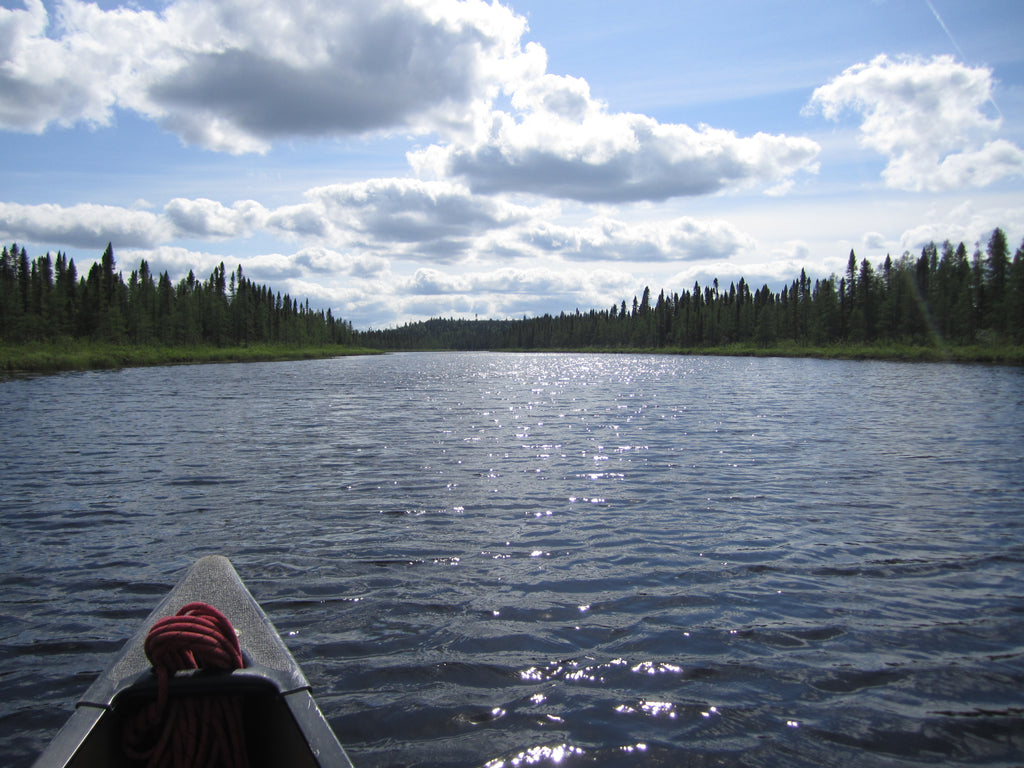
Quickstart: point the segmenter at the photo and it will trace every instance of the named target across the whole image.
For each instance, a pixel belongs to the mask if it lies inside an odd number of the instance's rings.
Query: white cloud
[[[268,210],[254,200],[237,201],[229,206],[213,200],[175,198],[165,205],[161,215],[143,210],[94,205],[62,206],[0,203],[0,233],[15,240],[96,249],[112,241],[116,248],[154,248],[174,245],[174,239],[235,240],[277,235],[302,245],[294,258],[269,253],[251,264],[266,279],[305,272],[375,276],[393,261],[438,265],[540,261],[647,263],[738,258],[757,248],[753,238],[724,220],[703,220],[687,217],[626,222],[606,213],[574,226],[559,223],[563,215],[557,205],[526,207],[495,197],[475,195],[458,183],[409,179],[375,179],[362,182],[309,189],[304,203]],[[205,258],[199,264],[204,270],[219,263]]]
[[[93,124],[107,124],[116,98],[116,83],[123,79],[134,45],[120,34],[125,16],[121,11],[108,13],[109,28],[101,39],[96,37],[90,31],[88,6],[71,3],[61,5],[57,19],[51,20],[41,0],[24,0],[25,10],[0,8],[0,112],[0,128],[40,133],[52,122],[66,126],[82,121]],[[152,14],[131,12],[136,32],[143,39],[152,20]],[[64,32],[59,39],[50,39],[45,34],[52,20]],[[127,42],[127,49],[119,47]]]
[[[268,285],[273,291],[310,301],[315,307],[331,307],[336,316],[347,319],[359,327],[389,325],[437,316],[484,317],[507,317],[606,307],[642,290],[643,283],[627,271],[577,267],[555,268],[535,265],[519,268],[509,267],[452,272],[425,266],[408,275],[394,274],[385,259],[342,253],[319,247],[304,248],[294,253],[267,253],[239,259],[163,245],[147,251],[127,250],[116,253],[120,264],[134,266],[145,257],[156,274],[167,270],[175,283],[191,269],[199,279],[205,279],[222,260],[232,273],[239,263],[246,277]]]
[[[436,316],[451,313],[464,316],[477,313],[489,317],[509,317],[526,313],[532,315],[547,311],[554,312],[606,307],[637,291],[638,279],[626,272],[599,269],[530,267],[526,268],[509,268],[453,274],[430,268],[419,269],[398,287],[396,299],[404,316]],[[446,312],[438,312],[437,306],[446,306]]]
[[[166,239],[170,233],[164,220],[150,212],[93,204],[81,204],[67,207],[52,204],[28,205],[13,203],[0,203],[0,232],[6,238],[36,243],[85,248],[104,248],[109,242],[126,247],[151,247]]]
[[[1024,176],[1024,150],[1007,140],[999,139],[986,143],[978,149],[952,154],[944,158],[938,168],[936,187],[942,189],[954,189],[965,186],[978,187],[985,187],[1005,177],[1014,176]],[[902,174],[898,170],[893,172],[898,179]]]
[[[165,214],[175,229],[175,234],[180,237],[189,238],[194,237],[216,239],[225,239],[248,236],[255,227],[261,226],[267,215],[266,209],[257,202],[250,200],[236,202],[230,209],[216,201],[201,198],[193,200],[174,198],[165,207]]]
[[[360,182],[317,187],[305,192],[307,202],[275,209],[266,216],[265,225],[268,231],[303,240],[310,239],[331,247],[342,246],[392,258],[437,263],[453,263],[474,258],[496,232],[512,229],[530,222],[545,210],[526,207],[497,198],[474,195],[463,185],[451,182],[396,178],[380,178]]]
[[[331,276],[335,277],[352,276],[363,278],[371,278],[381,276],[389,271],[389,263],[386,259],[370,254],[360,253],[354,254],[337,252],[327,248],[313,246],[298,251],[293,258],[294,264],[303,269],[304,273],[313,276]]]
[[[130,270],[135,268],[142,259],[146,260],[152,274],[157,275],[167,272],[170,279],[175,282],[181,279],[191,270],[199,280],[205,280],[220,263],[224,262],[227,269],[232,272],[238,261],[218,254],[201,251],[194,251],[183,247],[163,245],[145,249],[136,249],[132,248],[120,249],[115,245],[114,251],[118,267]]]
[[[473,195],[465,186],[445,181],[424,181],[413,179],[392,178],[314,188],[305,194],[335,225],[377,240],[412,243],[432,242],[470,237],[486,230],[503,228],[528,220],[534,215],[531,209],[495,198]]]
[[[433,132],[442,142],[408,156],[424,177],[464,179],[476,193],[514,191],[587,201],[659,200],[762,185],[775,195],[786,191],[799,171],[814,171],[818,145],[809,139],[760,133],[746,138],[712,127],[664,124],[644,115],[610,112],[605,104],[593,98],[586,80],[546,73],[546,53],[537,43],[521,44],[527,22],[507,7],[479,0],[354,0],[341,4],[328,0],[267,0],[256,6],[246,0],[174,0],[159,13],[122,8],[110,12],[80,0],[60,0],[54,26],[40,0],[28,0],[25,10],[0,10],[0,40],[8,59],[0,74],[0,128],[40,132],[50,124],[109,123],[117,106],[158,121],[190,144],[232,153],[265,152],[278,138],[356,135],[384,131]],[[516,114],[494,110],[503,93]]]
[[[929,60],[907,57],[893,59],[881,54],[869,63],[852,66],[832,81],[814,91],[808,108],[819,110],[829,120],[837,120],[846,108],[858,113],[863,117],[860,127],[861,144],[890,158],[883,176],[889,187],[913,191],[954,189],[965,186],[983,187],[1005,177],[1024,175],[1024,151],[1005,139],[992,139],[1002,120],[984,113],[992,98],[992,72],[986,68],[972,68],[957,62],[951,56],[936,56]]]
[[[1018,222],[1024,222],[1024,206],[1018,205],[979,208],[973,201],[966,201],[951,208],[935,208],[922,217],[923,221],[915,227],[905,230],[899,237],[899,252],[907,251],[918,256],[921,248],[931,242],[940,243],[948,239],[955,245],[963,242],[970,253],[979,243],[983,251],[991,232],[997,227],[1002,228],[1012,244],[1024,235],[1024,230]]]
[[[288,236],[302,239],[306,238],[323,239],[330,238],[334,231],[332,225],[322,208],[306,203],[284,206],[278,208],[269,213],[264,222],[269,230],[279,232]]]
[[[282,283],[300,276],[304,272],[296,263],[295,256],[274,252],[272,253],[265,253],[239,260],[245,276],[258,282],[270,283],[275,290],[282,291]]]
[[[874,250],[878,250],[886,248],[888,244],[885,235],[879,232],[873,231],[864,234],[862,240],[863,246],[867,249]]]
[[[772,291],[778,291],[784,286],[789,286],[804,270],[812,281],[828,276],[841,262],[836,261],[836,267],[824,266],[821,262],[813,267],[807,262],[808,247],[800,241],[793,241],[771,253],[773,258],[738,265],[732,262],[704,262],[687,267],[674,275],[665,286],[673,291],[692,290],[695,282],[699,283],[702,289],[713,286],[714,281],[718,280],[719,292],[728,292],[730,285],[738,283],[740,279],[744,280],[753,293],[767,284]]]
[[[464,129],[467,117],[484,109],[496,59],[516,55],[525,22],[507,9],[478,2],[457,3],[452,0],[356,0],[343,5],[328,1],[296,4],[288,0],[271,0],[254,13],[251,3],[230,1],[193,3],[181,1],[173,7],[199,11],[210,27],[221,31],[222,39],[187,53],[180,67],[150,82],[146,95],[153,111],[165,111],[167,124],[197,145],[248,152],[250,142],[262,147],[277,137],[351,134],[394,129],[450,131]]]
[[[607,108],[605,104],[592,98],[589,84],[582,78],[549,74],[530,73],[528,77],[522,79],[512,94],[511,100],[512,106],[522,113],[548,114],[567,120],[581,122],[589,117],[597,116]]]
[[[569,260],[649,262],[719,259],[725,259],[750,250],[754,247],[754,240],[723,220],[705,221],[684,217],[667,220],[651,220],[631,224],[606,216],[594,218],[583,227],[569,227],[541,221],[537,227],[526,235],[529,243],[542,251],[553,252]]]
[[[271,141],[279,137],[359,134],[383,130],[463,132],[496,93],[496,79],[513,71],[526,21],[503,6],[475,0],[354,0],[341,4],[327,0],[267,0],[255,6],[245,0],[174,0],[159,14],[125,8],[109,11],[79,0],[60,0],[55,20],[49,18],[41,0],[26,0],[25,10],[0,10],[0,50],[7,62],[0,72],[0,127],[41,133],[51,122],[107,124],[116,105],[160,121],[191,144],[234,153],[267,151]],[[53,38],[46,35],[53,21]]]
[[[495,261],[554,257],[570,261],[662,262],[689,259],[731,258],[753,249],[753,239],[723,220],[703,221],[689,217],[628,223],[607,215],[595,217],[580,226],[568,226],[557,223],[562,211],[557,206],[527,207],[498,198],[472,194],[465,186],[450,182],[407,179],[376,179],[364,182],[315,188],[306,193],[309,201],[302,216],[309,229],[326,232],[324,240],[400,260],[446,264],[464,261]],[[271,226],[278,226],[277,211],[268,218]]]
[[[702,125],[697,129],[681,124],[662,124],[648,116],[607,112],[601,104],[583,101],[588,95],[576,87],[567,93],[563,87],[560,97],[550,93],[543,97],[533,94],[524,102],[536,108],[518,118],[503,112],[494,113],[485,134],[471,143],[432,146],[407,155],[414,169],[424,177],[463,177],[476,193],[523,192],[590,202],[628,202],[707,194],[759,185],[772,186],[774,192],[784,191],[790,178],[800,171],[815,172],[819,146],[809,139],[759,133],[751,137],[738,137],[735,133]],[[559,111],[539,110],[557,101]]]
[[[241,266],[246,277],[267,286],[276,293],[290,293],[293,298],[309,298],[319,304],[363,312],[367,303],[372,304],[375,296],[390,296],[394,283],[387,260],[363,254],[347,254],[316,246],[303,248],[293,253],[272,252],[240,257],[164,245],[149,249],[127,249],[114,252],[119,265],[133,270],[142,259],[147,260],[153,273],[158,274],[167,271],[172,282],[180,281],[190,270],[201,280],[206,279],[221,262],[231,273]]]
[[[420,268],[411,277],[408,284],[410,293],[432,295],[487,293],[542,294],[564,290],[566,274],[543,268],[526,269],[504,268],[483,272],[447,274],[436,269]]]
[[[773,194],[785,193],[797,172],[816,172],[819,146],[810,139],[761,133],[747,137],[705,125],[664,124],[646,115],[610,112],[606,103],[594,98],[585,79],[543,73],[546,62],[538,55],[533,68],[526,68],[502,84],[514,112],[495,110],[477,126],[472,140],[433,145],[406,155],[415,172],[426,178],[462,178],[476,193],[519,192],[590,202],[660,201],[679,196],[703,195],[756,186],[770,187]]]

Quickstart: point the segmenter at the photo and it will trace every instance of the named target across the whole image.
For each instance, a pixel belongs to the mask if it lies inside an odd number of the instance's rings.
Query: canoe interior
[[[223,692],[241,697],[249,760],[251,768],[278,766],[352,768],[351,762],[312,697],[310,685],[267,616],[243,584],[230,562],[222,556],[207,556],[195,562],[175,588],[160,603],[76,705],[74,713],[36,761],[33,768],[76,768],[137,766],[122,752],[123,727],[155,693],[155,679],[142,647],[152,625],[190,602],[201,601],[215,606],[229,619],[237,632],[247,667],[230,673],[196,671],[176,674],[170,689],[171,697]]]
[[[279,766],[294,766],[298,768],[318,768],[321,764],[307,743],[307,738],[297,724],[286,702],[272,686],[261,691],[252,689],[241,694],[249,763],[252,768]],[[117,702],[113,710],[103,712],[88,736],[66,764],[70,768],[93,768],[97,766],[109,766],[113,768],[126,768],[141,765],[125,757],[122,746],[124,724],[131,719],[143,699],[136,695],[127,695]]]

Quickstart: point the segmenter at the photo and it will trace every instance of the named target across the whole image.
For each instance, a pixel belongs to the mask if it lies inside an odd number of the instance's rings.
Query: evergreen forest
[[[992,233],[983,252],[979,244],[970,255],[963,243],[928,243],[917,256],[907,253],[876,266],[850,252],[845,275],[810,281],[805,271],[778,292],[765,285],[754,290],[743,278],[725,288],[717,282],[676,293],[661,291],[655,299],[648,287],[640,298],[604,309],[509,320],[437,319],[361,334],[363,345],[384,349],[505,349],[528,350],[559,349],[641,349],[694,351],[741,347],[746,349],[815,348],[849,345],[874,348],[896,345],[944,349],[952,347],[1004,348],[1024,345],[1024,242],[1012,257],[1005,233],[997,227]]]
[[[246,279],[240,266],[228,275],[222,262],[206,280],[198,280],[192,272],[174,285],[166,271],[155,277],[144,259],[126,282],[117,270],[111,244],[83,277],[78,275],[74,260],[59,252],[53,259],[49,253],[30,261],[24,247],[4,246],[0,260],[0,340],[8,344],[25,344],[73,339],[113,345],[181,347],[194,346],[232,347],[260,344],[303,346],[351,345],[357,336],[350,323],[333,317],[331,311],[311,310],[308,299],[304,304]]]
[[[928,243],[917,256],[909,252],[876,266],[850,252],[845,273],[811,281],[805,271],[779,290],[751,287],[744,279],[725,287],[716,280],[706,286],[653,296],[649,288],[639,296],[604,309],[501,320],[434,319],[382,330],[357,332],[350,323],[246,278],[241,266],[229,274],[222,263],[203,281],[191,272],[174,285],[166,271],[155,277],[144,259],[125,281],[109,246],[83,277],[63,252],[30,260],[24,247],[4,246],[0,260],[0,342],[9,350],[64,343],[114,345],[125,348],[248,348],[260,345],[331,353],[340,347],[385,350],[600,350],[720,351],[755,354],[784,350],[787,354],[814,354],[827,350],[867,350],[866,355],[884,356],[895,345],[928,351],[931,358],[950,358],[949,350],[974,350],[958,359],[988,359],[1024,363],[1024,242],[1012,256],[1004,231],[998,228],[970,254],[963,243]],[[18,364],[7,361],[7,369],[18,369]]]

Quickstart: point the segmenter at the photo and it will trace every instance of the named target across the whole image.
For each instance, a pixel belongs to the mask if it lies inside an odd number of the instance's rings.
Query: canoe
[[[251,767],[268,766],[352,768],[351,762],[312,696],[311,686],[264,611],[250,594],[227,557],[209,556],[196,561],[82,697],[72,715],[35,762],[35,768],[90,768],[94,766],[133,766],[143,764],[126,756],[123,744],[125,727],[155,700],[158,682],[143,646],[156,622],[198,602],[214,606],[234,626],[245,667],[228,671],[206,669],[176,673],[170,678],[168,700],[186,702],[210,696],[230,697],[238,706],[244,741],[243,750]]]

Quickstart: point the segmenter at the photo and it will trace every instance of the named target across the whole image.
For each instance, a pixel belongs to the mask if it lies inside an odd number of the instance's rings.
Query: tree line
[[[117,269],[111,244],[84,277],[79,277],[74,260],[59,252],[54,259],[49,253],[30,261],[24,247],[13,244],[0,253],[0,341],[16,344],[63,339],[79,339],[116,344],[178,346],[244,346],[252,344],[282,344],[300,346],[351,345],[357,336],[350,323],[302,303],[245,278],[242,267],[228,274],[222,262],[205,281],[197,279],[192,271],[175,285],[166,271],[155,277],[144,259],[126,281]]]
[[[593,348],[696,349],[741,344],[769,347],[783,343],[820,347],[839,343],[938,345],[1024,344],[1024,242],[1011,259],[1006,235],[999,227],[992,232],[984,252],[978,244],[971,255],[963,243],[928,243],[917,257],[907,252],[895,260],[888,256],[878,268],[851,251],[845,273],[811,281],[805,272],[777,292],[765,285],[755,290],[742,278],[725,289],[717,279],[704,288],[696,281],[692,290],[652,296],[649,287],[629,307],[625,301],[608,309],[508,320],[477,321],[440,318],[361,334],[363,345],[385,349],[578,349]]]
[[[17,344],[60,339],[80,339],[119,344],[174,346],[276,344],[295,346],[356,345],[386,350],[581,349],[697,349],[742,344],[767,348],[781,344],[824,346],[843,343],[984,346],[1024,343],[1024,242],[1012,257],[1005,233],[997,227],[983,249],[979,243],[970,255],[963,243],[926,244],[918,257],[906,252],[895,260],[888,256],[878,268],[851,251],[845,273],[811,281],[805,271],[778,292],[765,285],[755,290],[742,278],[725,288],[718,282],[653,297],[649,287],[628,306],[625,300],[606,309],[509,320],[434,319],[385,330],[358,332],[346,321],[246,279],[241,266],[228,274],[222,262],[205,281],[192,273],[173,285],[166,271],[155,277],[144,259],[125,282],[109,245],[84,278],[78,276],[74,260],[59,252],[53,259],[49,253],[30,261],[24,247],[5,246],[0,257],[0,341]]]

